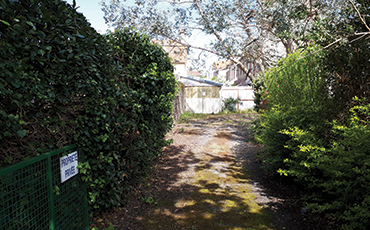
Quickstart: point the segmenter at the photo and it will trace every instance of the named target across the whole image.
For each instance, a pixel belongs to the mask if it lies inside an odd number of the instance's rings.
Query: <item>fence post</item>
[[[85,196],[84,197],[85,209],[86,223],[89,223],[89,219],[88,204],[88,200],[87,196],[88,198],[87,187],[87,182],[85,181],[83,181],[83,187]],[[79,152],[80,150],[80,154],[81,156],[82,162],[86,162],[85,159],[85,157],[83,152],[80,148]],[[87,225],[86,230],[89,230],[89,225]],[[82,181],[82,178],[81,179]]]
[[[53,190],[52,185],[53,187],[52,178],[52,173],[51,158],[52,157],[48,156],[47,161],[47,171],[48,197],[49,207],[50,225],[50,230],[54,230],[55,229],[55,225],[54,208]]]

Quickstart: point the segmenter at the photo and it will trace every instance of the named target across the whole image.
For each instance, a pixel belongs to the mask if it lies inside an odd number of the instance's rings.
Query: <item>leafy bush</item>
[[[343,222],[343,229],[366,229],[370,228],[369,215],[369,199],[368,192],[370,179],[368,163],[370,130],[369,125],[370,106],[366,99],[351,101],[352,108],[349,112],[341,111],[345,114],[352,114],[346,120],[336,121],[338,111],[335,105],[343,100],[337,101],[334,92],[330,90],[331,83],[328,79],[327,73],[323,63],[325,56],[319,52],[315,52],[319,47],[309,47],[306,51],[301,53],[297,52],[284,59],[274,68],[265,73],[266,84],[268,93],[261,97],[266,103],[266,107],[262,112],[257,131],[256,139],[265,146],[266,160],[270,169],[284,176],[291,176],[305,188],[305,199],[309,207],[315,212],[334,213],[336,218]],[[309,56],[308,51],[317,53]]]
[[[115,65],[107,55],[109,48],[103,38],[92,28],[83,15],[79,13],[68,4],[62,1],[43,1],[39,0],[11,1],[5,0],[0,2],[0,136],[0,146],[2,153],[0,157],[0,165],[12,164],[41,153],[61,147],[72,143],[77,125],[77,119],[87,107],[90,102],[102,100],[103,88],[105,94],[113,93],[113,82],[108,77],[114,75]]]
[[[172,126],[172,102],[175,97],[177,84],[173,72],[173,67],[169,58],[159,46],[151,43],[147,36],[132,29],[128,29],[109,34],[106,37],[112,51],[112,58],[119,67],[119,72],[115,77],[115,81],[121,84],[113,99],[112,104],[106,107],[107,111],[101,111],[102,107],[95,104],[90,111],[90,120],[81,120],[81,128],[86,129],[80,131],[79,142],[90,159],[89,164],[84,166],[86,178],[92,188],[91,193],[92,200],[98,198],[95,203],[95,207],[106,207],[117,206],[125,202],[124,196],[139,180],[142,176],[146,174],[152,159],[159,155],[162,147],[169,143],[163,139]],[[92,130],[88,135],[85,134]]]
[[[266,103],[267,101],[263,99],[264,97],[268,92],[266,88],[266,82],[265,75],[263,72],[258,75],[259,76],[254,77],[252,84],[254,95],[254,109],[256,112],[260,112],[262,110],[266,109]]]
[[[370,225],[369,217],[370,209],[369,203],[370,199],[368,192],[370,179],[369,161],[370,131],[369,125],[370,104],[362,104],[364,100],[360,101],[356,99],[359,104],[350,109],[351,115],[348,121],[348,125],[343,125],[335,121],[331,122],[332,128],[332,138],[329,146],[320,139],[314,137],[317,135],[310,130],[303,130],[296,127],[282,132],[291,137],[295,143],[288,143],[287,148],[291,149],[293,154],[284,161],[288,166],[288,170],[281,170],[281,173],[294,176],[307,188],[309,199],[307,199],[310,208],[318,212],[324,212],[335,213],[336,217],[343,221],[345,229],[368,229]]]
[[[227,98],[221,101],[223,102],[222,111],[228,111],[232,112],[236,111],[236,105],[240,103],[238,99],[235,99],[231,97]]]
[[[325,111],[331,104],[320,63],[322,62],[323,54],[319,52],[304,59],[301,58],[312,52],[316,51],[319,47],[312,47],[305,51],[297,51],[291,55],[279,61],[276,67],[269,70],[264,74],[266,89],[265,94],[259,97],[264,101],[264,110],[262,110],[261,122],[262,130],[256,139],[263,143],[267,151],[268,161],[273,171],[279,168],[285,168],[284,159],[292,154],[291,150],[284,147],[292,138],[281,131],[294,127],[313,130],[322,137],[325,133],[325,121],[331,116]]]
[[[0,165],[5,166],[75,142],[86,157],[86,162],[79,166],[84,179],[89,185],[89,198],[91,206],[97,208],[106,208],[121,205],[125,200],[125,196],[147,170],[151,160],[159,154],[162,147],[168,143],[164,139],[164,135],[172,126],[172,101],[176,92],[176,81],[173,74],[173,67],[169,58],[159,46],[151,44],[147,37],[131,29],[104,36],[98,34],[75,8],[60,0],[37,0],[13,1],[5,0],[0,2],[0,97],[0,147],[3,154],[0,155]]]

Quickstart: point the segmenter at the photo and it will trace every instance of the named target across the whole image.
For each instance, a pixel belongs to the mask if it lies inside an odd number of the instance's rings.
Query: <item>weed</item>
[[[146,195],[140,199],[142,199],[142,200],[149,204],[155,204],[156,206],[157,202],[155,202],[154,198],[151,196]]]
[[[228,119],[224,122],[227,123],[231,123],[233,122],[229,119]]]
[[[114,226],[110,223],[109,222],[109,226],[102,229],[103,230],[114,230]],[[91,230],[99,230],[99,228],[98,227],[95,227],[91,228]]]

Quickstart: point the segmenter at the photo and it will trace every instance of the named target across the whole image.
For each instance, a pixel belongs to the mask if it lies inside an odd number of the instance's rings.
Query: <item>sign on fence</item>
[[[78,167],[77,169],[78,161],[78,156],[77,151],[74,152],[60,158],[60,163],[61,179],[61,183],[62,183],[74,176],[78,174]]]
[[[76,167],[78,163],[78,157],[83,162],[83,156],[82,151],[77,151],[77,145],[71,145],[35,157],[0,170],[0,230],[89,230],[89,220],[86,184],[81,180],[81,176]]]

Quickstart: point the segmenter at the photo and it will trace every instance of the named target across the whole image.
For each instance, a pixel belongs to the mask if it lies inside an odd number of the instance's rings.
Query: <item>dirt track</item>
[[[183,229],[212,230],[225,229],[290,229],[294,230],[317,229],[335,229],[333,225],[328,227],[327,222],[314,215],[300,213],[301,203],[299,199],[299,190],[266,175],[261,168],[261,164],[257,157],[259,146],[251,142],[247,127],[254,114],[234,114],[226,116],[214,115],[202,120],[190,120],[175,127],[168,137],[173,139],[173,144],[165,148],[162,156],[155,161],[155,173],[144,181],[137,191],[136,198],[119,211],[107,213],[104,221],[112,223],[115,229],[164,229],[168,230]]]

